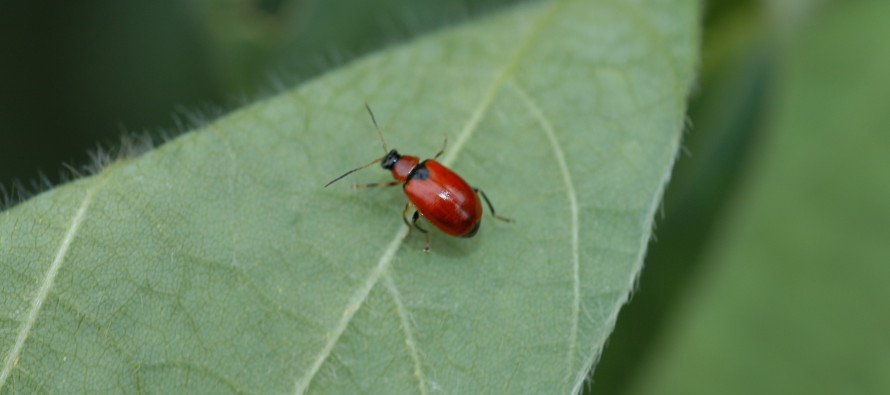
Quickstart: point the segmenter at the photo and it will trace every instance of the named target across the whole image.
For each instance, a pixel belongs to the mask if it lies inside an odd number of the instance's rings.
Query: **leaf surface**
[[[580,388],[639,272],[656,210],[678,146],[695,56],[698,5],[693,1],[567,1],[528,3],[371,56],[273,98],[256,103],[134,159],[114,163],[97,174],[52,190],[0,214],[0,387],[5,392],[93,392],[97,391],[315,393],[563,393]],[[423,253],[423,236],[410,235],[399,217],[405,198],[398,188],[351,190],[344,181],[322,189],[329,179],[382,154],[364,110],[363,101],[372,105],[389,144],[404,153],[431,157],[447,134],[451,143],[440,160],[487,193],[500,214],[517,220],[511,225],[485,217],[478,236],[463,240],[432,231],[432,253]],[[385,181],[388,175],[376,168],[350,176],[354,182]]]

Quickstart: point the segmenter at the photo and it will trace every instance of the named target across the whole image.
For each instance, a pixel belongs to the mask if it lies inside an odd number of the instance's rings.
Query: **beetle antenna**
[[[338,177],[324,185],[324,187],[326,187],[355,172],[366,168],[383,160],[383,158],[379,158],[367,164],[351,170]]]
[[[381,131],[377,123],[374,115],[368,103],[366,101],[365,106],[369,114],[376,131],[381,140],[385,154],[388,153],[388,148]]]

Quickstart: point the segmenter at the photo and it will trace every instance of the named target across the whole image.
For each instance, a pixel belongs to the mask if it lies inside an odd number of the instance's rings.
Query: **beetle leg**
[[[406,216],[410,206],[410,202],[406,202],[405,208],[403,210],[402,214],[402,218],[409,230],[405,237],[407,238],[410,234],[412,230],[412,226],[410,222],[408,220]]]
[[[495,210],[492,205],[486,194],[481,189],[477,188],[474,187],[473,189],[476,193],[481,194],[481,195],[487,204],[490,210],[493,217],[500,220],[511,223],[515,221],[514,220],[496,215]]]
[[[426,240],[426,244],[424,250],[424,252],[429,252],[430,250],[430,236],[428,232],[424,229],[420,227],[417,223],[418,220],[420,215],[418,211],[415,211],[412,217],[412,223],[414,226],[416,228],[423,233],[424,233]]]
[[[401,182],[397,181],[393,181],[391,182],[370,183],[366,184],[355,184],[351,187],[354,189],[358,189],[376,187],[384,187],[395,186],[401,184]]]
[[[448,137],[445,134],[442,148],[436,153],[433,159],[434,160],[435,160],[444,153],[445,148],[446,149],[448,141]]]

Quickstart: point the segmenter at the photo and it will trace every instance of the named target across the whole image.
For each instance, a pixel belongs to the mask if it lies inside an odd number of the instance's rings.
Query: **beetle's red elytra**
[[[457,174],[436,160],[444,151],[447,144],[447,136],[442,149],[431,159],[421,161],[417,156],[400,155],[396,149],[388,149],[370,106],[365,105],[384,148],[385,156],[362,166],[349,171],[327,183],[326,187],[355,172],[379,162],[383,168],[391,172],[395,181],[382,183],[356,184],[353,188],[360,188],[402,185],[409,200],[402,213],[403,220],[409,228],[413,227],[426,234],[426,245],[424,251],[429,252],[430,238],[428,232],[416,223],[421,215],[443,232],[453,236],[472,237],[476,234],[480,226],[483,210],[479,195],[483,198],[491,211],[492,217],[507,222],[514,221],[497,215],[488,198],[482,190],[472,187]],[[406,216],[412,205],[415,209],[410,223]]]

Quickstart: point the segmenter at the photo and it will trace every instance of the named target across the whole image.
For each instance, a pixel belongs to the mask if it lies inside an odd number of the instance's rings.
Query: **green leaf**
[[[698,5],[690,0],[621,2],[576,0],[526,4],[364,59],[276,97],[254,104],[132,160],[116,162],[96,174],[45,193],[0,215],[0,386],[5,392],[140,391],[152,392],[477,393],[563,393],[581,387],[639,273],[656,209],[679,143],[695,55]],[[486,218],[477,237],[463,240],[432,231],[432,253],[423,253],[423,236],[410,235],[399,217],[405,198],[399,189],[351,190],[345,181],[325,189],[321,185],[343,172],[382,154],[364,110],[363,102],[371,103],[389,143],[406,154],[432,155],[446,134],[451,142],[441,161],[487,192],[500,213],[518,221],[511,225]],[[357,183],[388,179],[378,168],[349,176]]]
[[[888,178],[890,144],[888,102],[890,98],[890,48],[884,42],[890,31],[885,17],[890,11],[890,2],[836,2],[824,10],[821,18],[808,21],[796,40],[784,52],[774,116],[746,188],[706,259],[709,267],[689,296],[645,375],[636,381],[635,393],[656,394],[832,394],[841,393],[874,394],[890,393],[890,344],[887,337],[890,318],[885,312],[890,299],[887,226],[890,221],[890,185]]]

